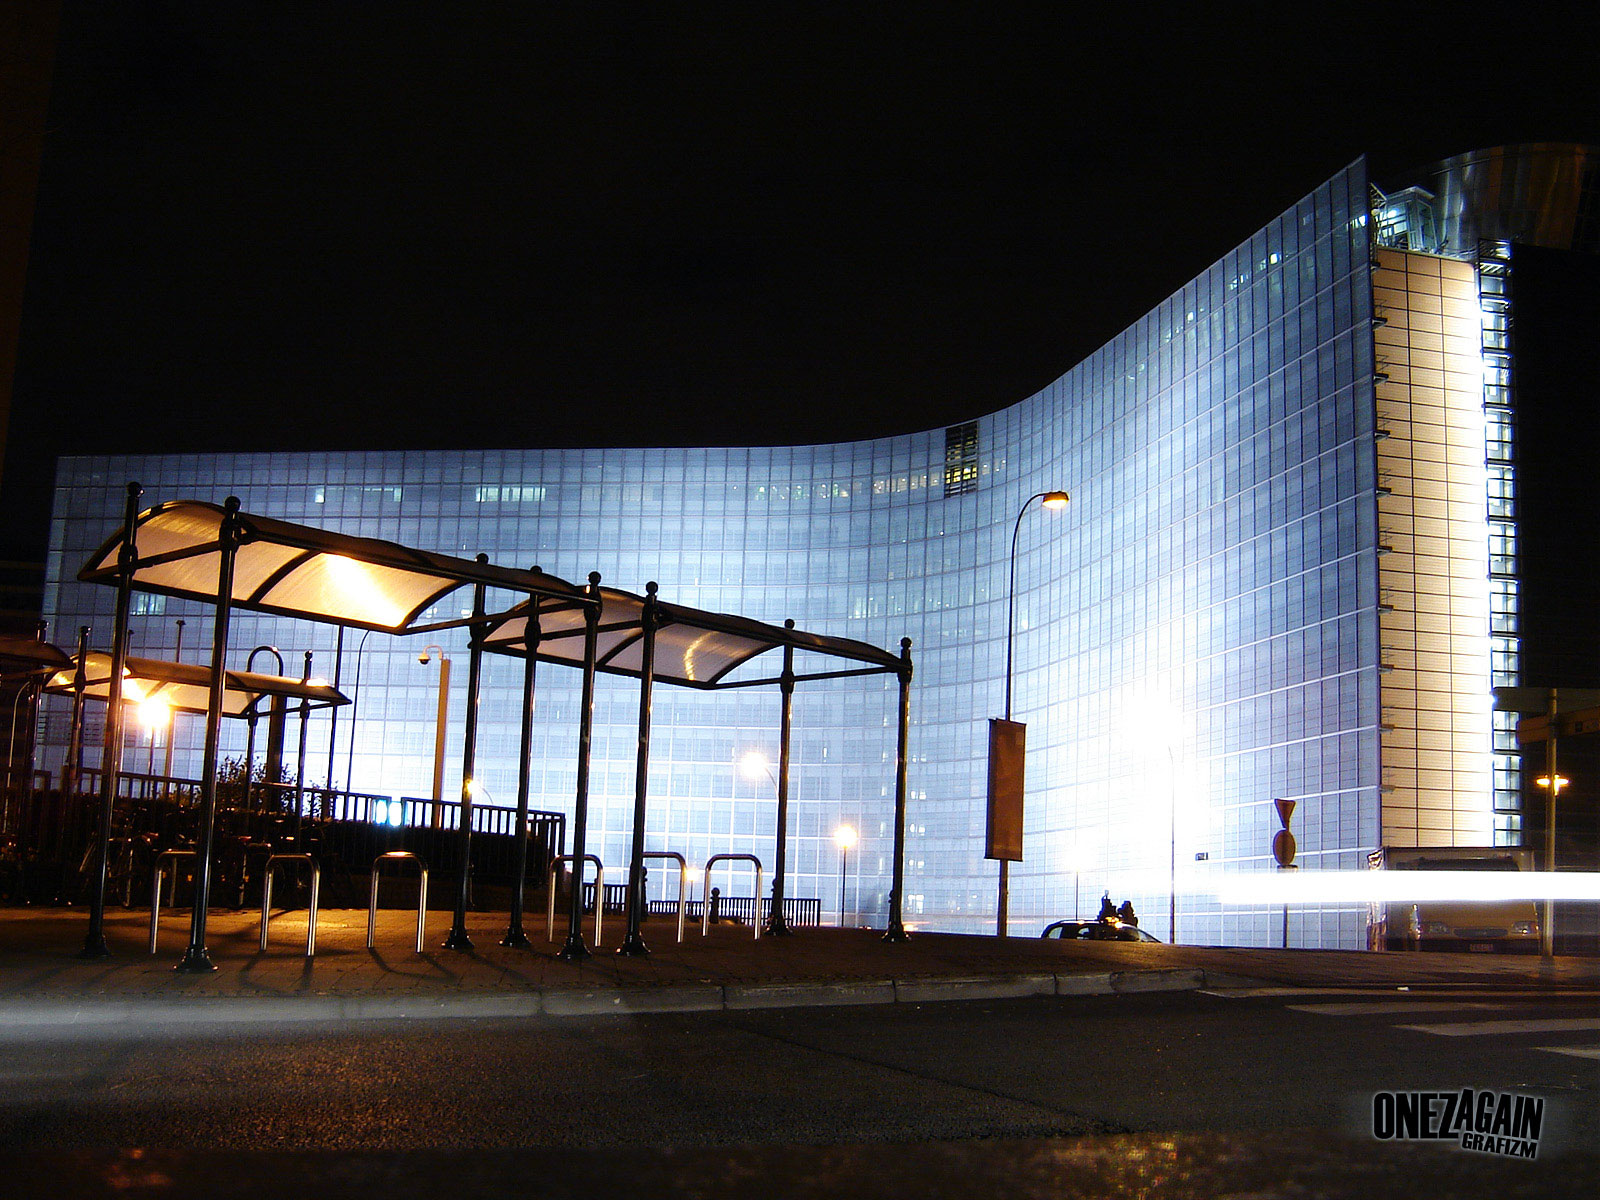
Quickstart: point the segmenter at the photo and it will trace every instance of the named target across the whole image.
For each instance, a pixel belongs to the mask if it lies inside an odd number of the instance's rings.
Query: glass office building
[[[1467,743],[1487,705],[1487,653],[1441,683],[1414,655],[1437,647],[1412,629],[1411,660],[1395,662],[1393,556],[1409,554],[1410,596],[1432,594],[1422,545],[1397,541],[1410,492],[1391,477],[1430,452],[1379,453],[1398,427],[1380,423],[1375,341],[1375,270],[1368,183],[1362,162],[1340,172],[1039,394],[963,425],[864,442],[790,447],[243,454],[73,458],[59,464],[45,602],[53,640],[70,645],[82,623],[109,645],[111,589],[75,583],[75,573],[118,523],[127,481],[143,483],[146,502],[240,496],[245,511],[556,574],[640,591],[653,578],[666,600],[891,646],[914,639],[906,920],[913,929],[993,930],[997,865],[984,859],[987,721],[1003,709],[1013,528],[1015,548],[1014,716],[1028,725],[1024,860],[1011,868],[1011,930],[1031,936],[1045,921],[1094,910],[1103,891],[1133,901],[1149,931],[1165,937],[1172,891],[1181,941],[1276,944],[1282,913],[1226,901],[1217,881],[1273,868],[1274,798],[1292,799],[1302,870],[1357,869],[1383,840],[1439,837],[1429,806],[1476,814],[1444,823],[1489,837],[1488,715],[1476,750]],[[894,681],[850,679],[802,687],[796,696],[789,895],[821,897],[826,921],[840,908],[839,824],[861,831],[842,882],[844,918],[882,922],[889,879],[895,708]],[[738,770],[748,748],[776,757],[778,697],[772,688],[708,695],[657,689],[648,847],[690,857],[750,849],[771,863],[772,781]],[[347,635],[339,682],[359,703],[331,735],[325,717],[312,726],[309,779],[391,796],[431,794],[438,664],[419,665],[417,641]],[[602,678],[597,701],[589,844],[613,870],[623,869],[632,807],[637,683]],[[575,784],[577,673],[541,668],[532,803],[570,812]],[[1483,769],[1439,788],[1384,708],[1405,702],[1394,673],[1462,708],[1461,754],[1482,754]],[[520,666],[488,660],[477,770],[491,804],[515,802]],[[171,657],[184,619],[182,657],[199,662],[209,642],[206,613],[155,597],[135,597],[132,652]],[[258,644],[275,643],[293,674],[310,648],[317,676],[333,677],[334,630],[240,613],[231,664]],[[1292,944],[1362,946],[1365,909],[1331,907],[1290,913]],[[1446,613],[1445,638],[1488,636],[1487,588]],[[65,740],[66,715],[47,712],[40,766],[55,768]],[[1406,403],[1428,402],[1427,346],[1415,345]],[[1451,525],[1433,552],[1447,557],[1475,538],[1480,567],[1487,535]],[[178,728],[178,767],[192,766],[200,731]],[[451,730],[446,796],[459,785],[460,727]],[[1072,493],[1062,511],[1024,502],[1051,488]],[[1473,501],[1481,525],[1484,487],[1481,445]],[[459,663],[466,635],[455,630],[441,648]],[[1386,778],[1386,755],[1413,774]],[[1431,295],[1422,270],[1406,294]],[[1410,835],[1385,815],[1409,811]]]

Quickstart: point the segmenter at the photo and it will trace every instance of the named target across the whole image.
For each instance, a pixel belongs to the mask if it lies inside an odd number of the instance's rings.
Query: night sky
[[[1551,26],[1489,29],[1457,7],[1328,8],[1120,5],[1117,21],[1063,4],[1052,21],[1006,21],[973,7],[413,3],[302,4],[66,2],[35,222],[5,484],[7,557],[39,557],[53,455],[81,451],[832,442],[938,426],[1007,406],[1045,385],[1359,153],[1381,185],[1410,183],[1410,170],[1462,150],[1514,141],[1600,141],[1600,78],[1589,39]]]

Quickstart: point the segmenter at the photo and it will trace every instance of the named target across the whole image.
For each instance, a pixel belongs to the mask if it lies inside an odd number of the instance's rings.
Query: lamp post
[[[1553,762],[1547,773],[1535,779],[1535,784],[1546,791],[1545,870],[1553,874],[1555,870],[1555,840],[1556,802],[1561,791],[1570,784],[1571,780],[1555,772]],[[1547,957],[1553,955],[1554,931],[1553,897],[1545,900],[1541,924],[1541,953]],[[1553,727],[1549,745],[1553,748],[1555,741]],[[1552,748],[1549,756],[1553,760],[1554,753]]]
[[[347,757],[347,766],[344,789],[347,795],[352,791],[353,769],[353,761],[356,737],[356,717],[359,699],[363,658],[366,640],[372,631],[367,629],[363,634],[356,653],[355,681],[351,696],[350,715],[350,730]]]
[[[448,691],[451,661],[440,646],[430,643],[418,657],[419,664],[426,665],[431,661],[430,652],[436,652],[440,659],[435,741],[435,757],[432,793],[433,812],[430,824],[441,828],[443,819],[442,806],[446,734],[448,715]]]
[[[1071,501],[1068,492],[1057,490],[1034,493],[1020,506],[1014,526],[1009,559],[1008,599],[1005,678],[1004,685],[1004,721],[1011,722],[1014,667],[1016,576],[1018,540],[1022,518],[1035,500],[1039,500],[1044,508],[1053,510],[1065,507]],[[997,918],[997,936],[1006,936],[1009,904],[1009,858],[1000,858],[999,863]]]
[[[834,832],[833,838],[840,851],[839,926],[845,927],[845,917],[847,864],[849,850],[857,844],[857,832],[853,826],[845,824],[839,826]]]
[[[779,799],[777,821],[777,844],[780,849],[784,846],[787,819],[785,791],[779,784],[769,762],[761,751],[753,749],[741,756],[738,764],[740,772],[748,779],[758,781],[763,772],[771,782]],[[772,907],[769,917],[768,931],[781,935],[789,933],[782,909],[783,890],[782,879],[782,858],[781,853],[775,862]],[[760,922],[760,897],[757,897],[754,920]]]

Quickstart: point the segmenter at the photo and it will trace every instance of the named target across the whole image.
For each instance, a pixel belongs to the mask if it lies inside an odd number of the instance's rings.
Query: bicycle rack
[[[683,855],[671,851],[651,852],[645,851],[641,857],[648,859],[669,859],[677,862],[679,868],[677,940],[681,944],[685,938],[685,916],[687,897],[687,864]],[[641,905],[644,897],[640,897]]]
[[[167,849],[157,856],[153,871],[152,899],[149,940],[149,953],[153,955],[157,952],[158,923],[160,907],[160,894],[165,860],[196,856],[197,851],[192,848]],[[175,905],[177,878],[176,864],[174,861],[172,876],[172,895],[169,899],[169,906]]]
[[[703,899],[702,908],[702,937],[706,936],[709,930],[710,912],[711,871],[714,865],[722,861],[745,861],[754,864],[756,875],[756,883],[753,926],[754,930],[754,939],[759,940],[761,933],[761,907],[763,868],[760,859],[752,854],[719,854],[711,857],[705,864],[702,882]]]
[[[395,862],[410,860],[417,862],[419,870],[419,893],[416,944],[416,953],[422,953],[424,946],[427,899],[428,869],[422,858],[415,853],[404,851],[391,851],[374,858],[370,893],[367,947],[370,951],[375,945],[375,933],[380,875],[380,866],[387,860]]]
[[[273,881],[273,867],[275,863],[297,861],[308,863],[311,871],[311,883],[305,956],[309,958],[315,956],[316,928],[320,883],[320,866],[314,856],[308,853],[268,854],[263,867],[263,898],[259,942],[259,949],[264,952],[268,947],[268,933]]]
[[[595,882],[596,893],[595,912],[594,944],[597,948],[601,943],[602,919],[604,907],[604,867],[599,857],[591,854],[585,854],[584,860],[594,865],[596,873]],[[547,940],[554,941],[556,888],[555,879],[555,867],[562,863],[575,862],[575,855],[560,855],[550,858],[548,881]],[[574,873],[573,887],[582,888],[581,870]]]

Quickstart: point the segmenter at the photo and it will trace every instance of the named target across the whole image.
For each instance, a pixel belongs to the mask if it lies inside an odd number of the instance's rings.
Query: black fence
[[[240,906],[257,902],[264,859],[273,852],[302,851],[317,855],[324,873],[324,901],[330,905],[365,905],[366,882],[374,857],[391,850],[407,850],[422,856],[437,878],[454,878],[459,865],[459,803],[314,789],[255,783],[246,802],[241,781],[231,790],[220,786],[214,845],[215,873],[214,904]],[[17,786],[0,794],[0,900],[27,903],[79,903],[89,896],[101,807],[98,771],[84,771],[76,794]],[[199,782],[122,772],[114,805],[108,865],[108,900],[127,905],[146,904],[155,860],[165,850],[193,846],[198,835]],[[496,807],[473,806],[473,886],[511,886],[516,862],[516,811]],[[558,812],[528,814],[527,882],[534,891],[545,887],[550,859],[565,852],[566,816]]]

